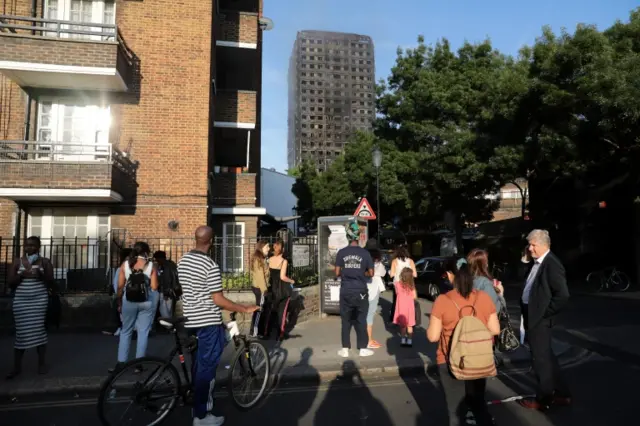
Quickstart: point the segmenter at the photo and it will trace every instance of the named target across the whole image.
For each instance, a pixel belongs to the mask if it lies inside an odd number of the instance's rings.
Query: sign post
[[[363,197],[360,202],[355,212],[354,211],[354,216],[359,217],[357,218],[368,220],[375,220],[377,217],[370,204],[367,199]]]

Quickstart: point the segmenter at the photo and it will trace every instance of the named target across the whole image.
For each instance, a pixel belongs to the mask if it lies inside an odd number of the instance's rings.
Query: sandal
[[[372,349],[377,349],[382,347],[382,345],[378,342],[374,340],[372,340],[368,343],[367,348]]]

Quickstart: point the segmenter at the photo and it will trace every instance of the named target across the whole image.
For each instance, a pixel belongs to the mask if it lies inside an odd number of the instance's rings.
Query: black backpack
[[[125,289],[126,299],[131,302],[137,303],[146,302],[148,298],[149,279],[143,269],[135,269],[131,271],[125,285]]]

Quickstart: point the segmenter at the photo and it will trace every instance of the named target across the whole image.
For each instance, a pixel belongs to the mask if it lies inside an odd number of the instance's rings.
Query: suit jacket
[[[565,269],[560,261],[553,253],[549,252],[540,265],[537,272],[530,294],[528,308],[528,319],[529,327],[533,327],[540,323],[543,319],[551,318],[557,315],[564,307],[568,301],[570,296],[566,281]]]

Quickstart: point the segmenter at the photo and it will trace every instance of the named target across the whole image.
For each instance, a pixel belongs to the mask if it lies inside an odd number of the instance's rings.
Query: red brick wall
[[[117,23],[129,47],[139,57],[141,78],[139,102],[112,107],[113,121],[120,127],[116,130],[120,149],[131,146],[131,158],[139,161],[137,203],[133,216],[123,215],[112,218],[112,227],[126,227],[133,235],[148,236],[162,236],[170,233],[167,226],[169,220],[180,221],[179,234],[191,236],[195,227],[207,223],[207,194],[211,29],[213,2],[190,0],[179,2],[164,0],[137,2],[117,0]]]
[[[226,41],[248,43],[256,44],[258,41],[258,18],[257,14],[244,12],[226,11],[222,11],[221,14],[219,40]]]
[[[19,86],[14,83],[4,75],[0,74],[0,139],[7,140],[20,140],[24,138],[24,118],[26,95]],[[5,238],[10,238],[13,234],[13,216],[15,212],[15,203],[10,200],[0,198],[0,237]],[[0,3],[0,13],[8,15],[30,16],[31,4],[31,0],[8,0]],[[37,10],[40,10],[41,1],[37,1]],[[36,128],[32,123],[31,129]]]
[[[226,173],[220,173],[215,175],[212,184],[212,202],[215,207],[227,206],[252,207],[256,206],[256,174],[242,173],[244,174]]]
[[[228,122],[256,123],[257,94],[253,91],[221,91],[217,92],[215,112],[215,121]]]

